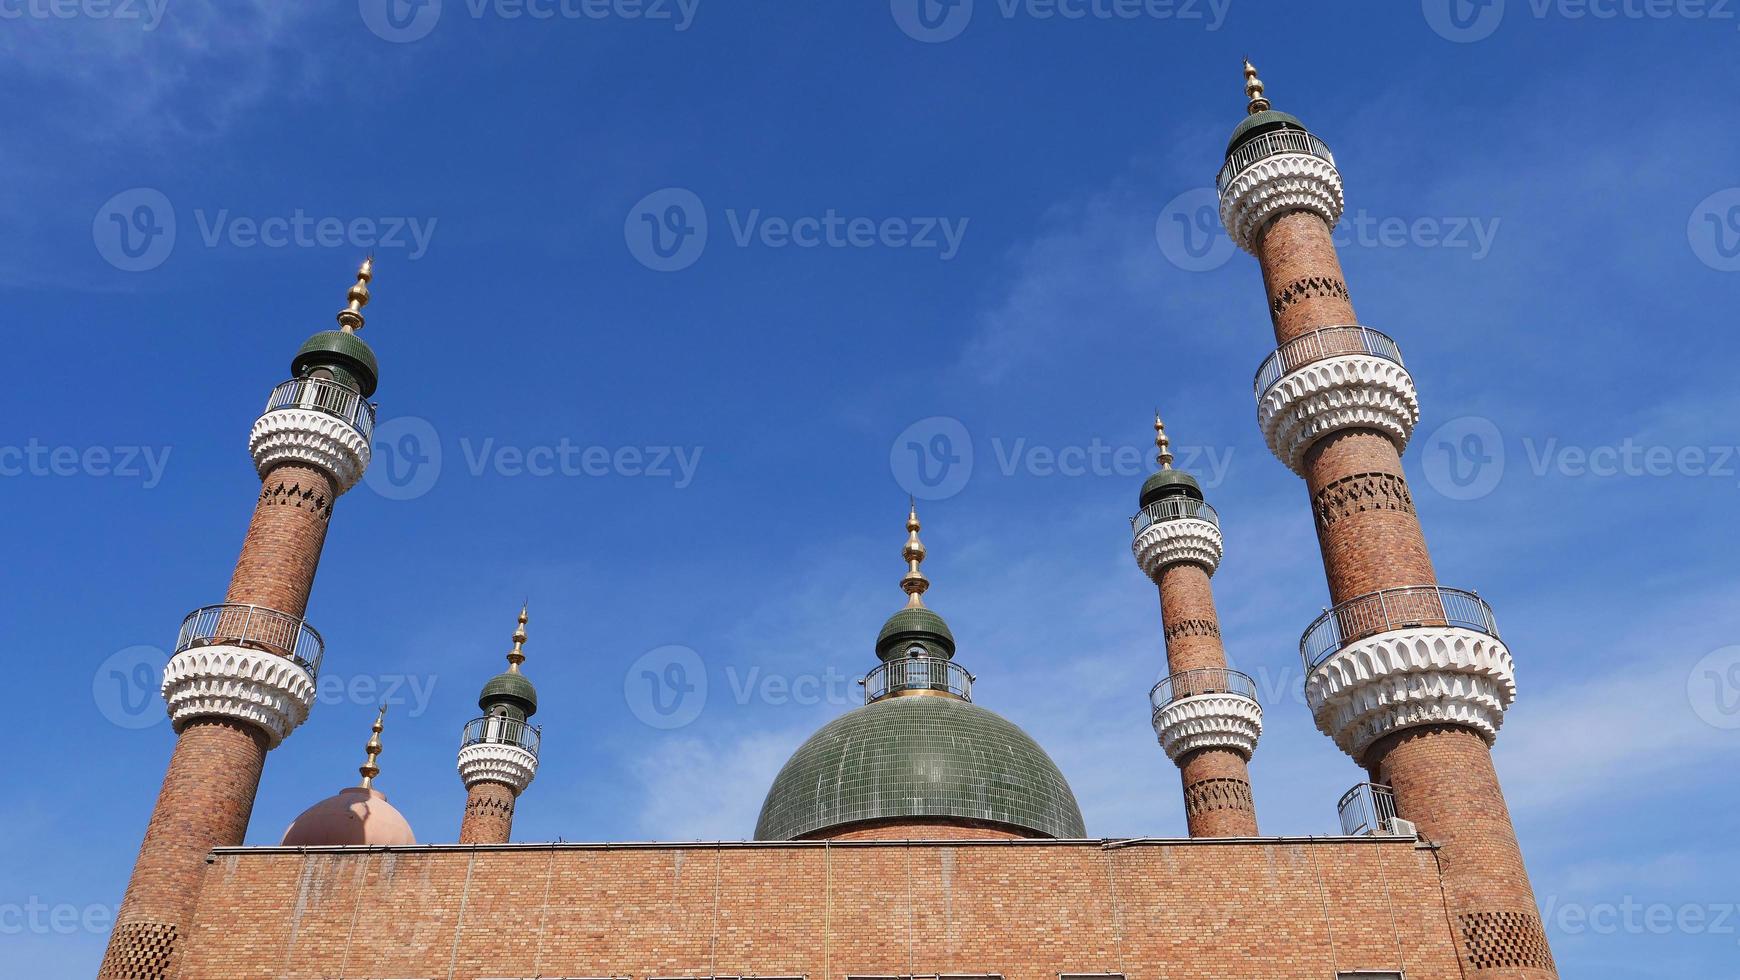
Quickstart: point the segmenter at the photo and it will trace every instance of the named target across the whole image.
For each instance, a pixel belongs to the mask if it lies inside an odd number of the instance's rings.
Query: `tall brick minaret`
[[[517,797],[529,786],[536,774],[541,731],[527,722],[537,709],[536,689],[521,671],[529,612],[522,606],[513,637],[513,646],[507,655],[509,669],[487,681],[480,694],[478,705],[485,715],[466,724],[458,757],[458,771],[468,793],[460,834],[461,844],[493,844],[509,842]]]
[[[1228,669],[1210,582],[1224,551],[1216,510],[1206,503],[1198,481],[1188,473],[1175,468],[1164,425],[1157,413],[1155,423],[1158,470],[1141,488],[1139,513],[1132,519],[1134,552],[1139,567],[1159,587],[1168,673],[1151,691],[1152,721],[1163,749],[1181,770],[1188,828],[1191,837],[1250,837],[1258,833],[1247,766],[1263,727],[1254,683],[1247,675]]]
[[[324,642],[303,617],[336,498],[356,484],[369,462],[378,369],[374,353],[356,333],[363,327],[372,265],[365,261],[338,317],[341,329],[316,334],[294,355],[291,379],[276,386],[249,436],[249,448],[263,484],[224,603],[195,610],[185,618],[161,687],[178,739],[98,976],[104,980],[160,980],[173,975],[178,944],[186,934],[209,849],[243,844],[266,755],[308,717]]]
[[[1259,423],[1272,452],[1307,483],[1333,606],[1307,630],[1301,642],[1307,698],[1319,728],[1368,772],[1380,797],[1392,792],[1395,816],[1413,822],[1422,836],[1438,845],[1454,939],[1469,977],[1538,979],[1557,976],[1489,749],[1516,692],[1512,659],[1485,604],[1475,593],[1439,587],[1399,459],[1420,416],[1416,388],[1393,341],[1357,320],[1330,233],[1344,208],[1341,178],[1329,149],[1293,116],[1272,110],[1253,66],[1245,63],[1248,116],[1235,130],[1217,183],[1225,229],[1261,266],[1277,347],[1256,378]]]

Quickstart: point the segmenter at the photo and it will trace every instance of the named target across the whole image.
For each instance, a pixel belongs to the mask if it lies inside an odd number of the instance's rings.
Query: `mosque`
[[[1400,462],[1421,410],[1397,343],[1357,320],[1330,233],[1343,213],[1343,184],[1330,149],[1296,117],[1273,109],[1250,63],[1244,65],[1247,113],[1230,138],[1216,186],[1226,233],[1259,263],[1275,342],[1254,381],[1258,424],[1275,456],[1307,483],[1333,606],[1303,631],[1300,646],[1313,721],[1369,775],[1342,798],[1340,836],[1265,836],[1259,829],[1248,767],[1265,725],[1254,682],[1228,666],[1211,583],[1224,551],[1219,516],[1192,475],[1174,467],[1164,423],[1155,419],[1158,470],[1141,486],[1131,532],[1134,560],[1159,591],[1167,669],[1148,705],[1161,750],[1178,767],[1188,838],[1093,839],[1064,775],[1035,739],[976,699],[948,622],[927,604],[919,514],[908,511],[903,603],[876,636],[862,706],[828,723],[797,748],[771,784],[751,839],[702,843],[513,842],[512,819],[539,766],[538,692],[525,670],[528,612],[521,610],[504,671],[486,681],[459,741],[455,768],[468,793],[456,842],[423,842],[376,786],[385,719],[377,715],[357,784],[307,808],[274,846],[242,847],[267,755],[308,717],[324,647],[306,607],[335,504],[369,464],[379,364],[361,332],[373,268],[365,261],[334,329],[304,342],[249,434],[249,448],[263,485],[225,598],[186,615],[161,687],[178,738],[101,966],[101,980],[237,980],[241,978],[588,978],[596,980],[1123,980],[1236,977],[1251,980],[1543,980],[1557,975],[1489,749],[1517,692],[1512,659],[1484,599],[1438,583]]]

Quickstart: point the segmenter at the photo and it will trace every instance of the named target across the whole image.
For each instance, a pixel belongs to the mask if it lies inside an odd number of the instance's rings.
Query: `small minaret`
[[[525,658],[523,647],[527,639],[528,609],[523,605],[512,639],[514,645],[507,655],[509,668],[486,683],[477,702],[485,715],[466,724],[458,757],[458,772],[468,793],[460,835],[460,844],[496,844],[509,842],[516,801],[536,776],[541,731],[527,722],[537,709],[536,689],[520,670]]]
[[[1134,553],[1140,568],[1159,588],[1168,674],[1150,692],[1153,726],[1164,750],[1181,771],[1187,823],[1191,837],[1252,837],[1258,833],[1247,766],[1262,730],[1262,713],[1251,677],[1228,668],[1210,582],[1224,551],[1216,510],[1205,502],[1199,483],[1189,473],[1175,469],[1163,421],[1157,412],[1154,421],[1158,469],[1142,486],[1138,514],[1132,518]]]
[[[1272,452],[1307,484],[1332,604],[1301,638],[1306,698],[1319,728],[1370,775],[1344,798],[1343,831],[1375,827],[1380,833],[1418,833],[1438,844],[1452,934],[1468,976],[1538,980],[1557,975],[1489,749],[1517,692],[1513,662],[1485,602],[1476,593],[1439,586],[1400,460],[1421,414],[1415,384],[1391,338],[1359,323],[1331,235],[1344,207],[1341,177],[1328,147],[1291,115],[1271,109],[1253,65],[1244,64],[1249,115],[1235,128],[1218,181],[1223,222],[1232,240],[1259,260],[1277,349],[1259,368],[1255,385],[1259,425]]]
[[[262,486],[224,602],[197,609],[185,617],[161,688],[178,739],[99,972],[99,978],[159,978],[174,975],[179,945],[186,936],[210,849],[243,844],[266,755],[305,720],[313,701],[324,641],[303,618],[334,505],[360,479],[369,461],[378,370],[374,352],[359,337],[373,264],[365,260],[338,316],[340,329],[314,334],[291,360],[292,378],[276,386],[250,432],[248,445]]]

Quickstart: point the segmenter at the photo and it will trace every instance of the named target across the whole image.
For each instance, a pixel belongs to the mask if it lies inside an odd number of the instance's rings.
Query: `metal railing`
[[[1225,694],[1245,698],[1254,702],[1258,700],[1256,684],[1251,677],[1241,672],[1227,668],[1198,668],[1175,673],[1161,680],[1151,689],[1149,697],[1155,717],[1168,705],[1183,698],[1209,694]]]
[[[366,439],[371,440],[376,418],[376,407],[353,388],[332,379],[310,378],[293,378],[274,387],[265,409],[266,413],[284,409],[297,408],[321,412],[344,420],[354,428]]]
[[[517,746],[537,756],[541,738],[541,729],[526,722],[502,716],[485,716],[466,723],[462,736],[462,747],[478,744],[501,744]]]
[[[1217,192],[1224,191],[1226,186],[1236,175],[1263,158],[1284,153],[1304,153],[1319,157],[1334,166],[1334,157],[1325,143],[1314,135],[1300,130],[1283,129],[1260,135],[1242,144],[1231,153],[1216,177]]]
[[[865,703],[869,704],[898,693],[912,691],[931,691],[950,694],[970,702],[972,684],[976,678],[961,666],[951,661],[932,657],[908,657],[881,664],[860,681],[865,690]]]
[[[1307,674],[1349,643],[1370,636],[1398,629],[1425,626],[1457,627],[1475,630],[1495,637],[1499,635],[1491,608],[1474,592],[1432,586],[1383,590],[1351,599],[1325,611],[1302,635],[1300,647]]]
[[[1306,364],[1331,357],[1347,354],[1366,354],[1389,360],[1397,364],[1403,363],[1399,348],[1390,337],[1371,328],[1357,325],[1335,325],[1321,328],[1295,338],[1271,353],[1262,363],[1255,375],[1253,386],[1256,397],[1260,399],[1280,378]]]
[[[323,655],[323,641],[319,633],[303,620],[266,607],[242,604],[219,604],[194,610],[183,620],[174,653],[211,645],[231,645],[260,650],[290,659],[307,672],[311,678],[317,678]]]
[[[1197,518],[1218,526],[1218,514],[1212,506],[1203,501],[1181,495],[1159,499],[1143,508],[1139,513],[1131,518],[1133,533],[1138,535],[1152,525],[1164,521],[1185,518]]]
[[[1386,785],[1367,782],[1357,784],[1343,795],[1338,803],[1338,810],[1343,836],[1363,836],[1392,833],[1397,814],[1393,789]]]

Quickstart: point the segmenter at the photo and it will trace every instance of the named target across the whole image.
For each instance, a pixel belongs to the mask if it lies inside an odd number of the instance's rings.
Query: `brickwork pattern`
[[[1345,302],[1349,299],[1346,286],[1340,279],[1322,276],[1309,276],[1290,283],[1276,290],[1271,302],[1271,318],[1279,318],[1290,306],[1308,299],[1338,298]]]
[[[509,842],[516,799],[511,788],[500,783],[486,781],[474,784],[469,789],[459,839],[460,844],[499,844]]]
[[[299,617],[303,617],[330,520],[332,502],[338,497],[330,476],[323,471],[299,463],[277,466],[264,477],[262,490],[225,601],[259,605]]]
[[[1371,511],[1398,511],[1412,516],[1416,513],[1406,481],[1395,473],[1360,473],[1338,479],[1326,484],[1314,497],[1314,509],[1321,529],[1327,529],[1340,520]]]
[[[1262,270],[1278,346],[1323,326],[1358,324],[1331,236],[1322,219],[1314,213],[1301,211],[1285,214],[1273,220],[1262,234],[1257,251]],[[1334,283],[1342,288],[1297,289],[1296,284],[1309,282]]]
[[[834,980],[853,975],[1000,974],[1009,980],[1055,980],[1059,973],[1123,973],[1132,980],[1234,976],[1246,980],[1299,980],[1358,968],[1404,970],[1411,980],[1461,980],[1431,850],[1396,841],[1084,843],[988,842],[622,846],[518,845],[502,849],[428,848],[320,853],[221,853],[209,867],[179,980],[327,980],[334,977],[478,978],[553,976],[805,976]]]
[[[1552,970],[1555,966],[1539,919],[1532,914],[1512,912],[1477,912],[1458,915],[1461,937],[1470,963],[1477,971],[1518,967]]]

